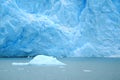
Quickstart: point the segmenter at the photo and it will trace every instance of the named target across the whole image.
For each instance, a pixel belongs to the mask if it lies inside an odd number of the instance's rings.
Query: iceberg
[[[32,59],[29,63],[29,64],[36,65],[65,65],[65,64],[59,61],[55,58],[50,56],[40,55],[38,55]]]
[[[120,1],[118,0],[0,0],[0,57],[24,57],[40,55],[47,55],[57,57],[107,57],[115,55],[120,55],[120,10],[119,5],[120,7]]]
[[[24,63],[19,63],[13,62],[12,65],[17,65],[21,66],[28,65],[40,65],[38,66],[45,65],[49,66],[60,65],[67,65],[61,62],[55,58],[51,56],[39,55],[35,56],[30,62]]]

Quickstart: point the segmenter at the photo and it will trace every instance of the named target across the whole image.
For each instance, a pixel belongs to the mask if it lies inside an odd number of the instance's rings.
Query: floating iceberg
[[[55,58],[51,56],[39,55],[37,55],[37,56],[33,58],[30,62],[26,63],[12,63],[12,65],[66,65]]]
[[[66,65],[55,58],[51,56],[39,55],[35,57],[29,62],[29,64],[38,65]]]

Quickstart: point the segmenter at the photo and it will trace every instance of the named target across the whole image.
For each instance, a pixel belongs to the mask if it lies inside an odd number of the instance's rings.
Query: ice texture
[[[22,66],[27,65],[39,65],[37,66],[45,65],[50,66],[63,65],[67,65],[63,63],[56,59],[55,57],[42,55],[38,55],[36,56],[29,62],[24,63],[20,63],[16,62],[18,63],[14,62],[13,61],[12,65]]]
[[[56,57],[42,55],[38,55],[32,59],[29,63],[29,64],[36,65],[66,65],[55,58]]]
[[[59,57],[107,57],[116,55],[120,55],[120,4],[120,0],[0,0],[0,57],[22,57],[26,56],[45,55]]]

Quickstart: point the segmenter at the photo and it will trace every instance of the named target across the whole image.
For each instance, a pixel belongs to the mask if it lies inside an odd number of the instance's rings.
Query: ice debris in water
[[[83,72],[91,72],[93,70],[89,70],[85,69],[87,70],[83,70]]]
[[[37,56],[33,58],[30,62],[26,63],[12,63],[12,65],[66,65],[55,58],[56,57],[42,55],[37,55]]]

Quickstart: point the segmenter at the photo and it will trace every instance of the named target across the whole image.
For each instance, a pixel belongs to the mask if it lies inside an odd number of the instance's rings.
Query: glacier
[[[45,55],[57,57],[108,57],[116,55],[120,56],[120,10],[119,5],[120,7],[120,1],[118,0],[0,0],[0,57],[23,57],[39,55]]]

